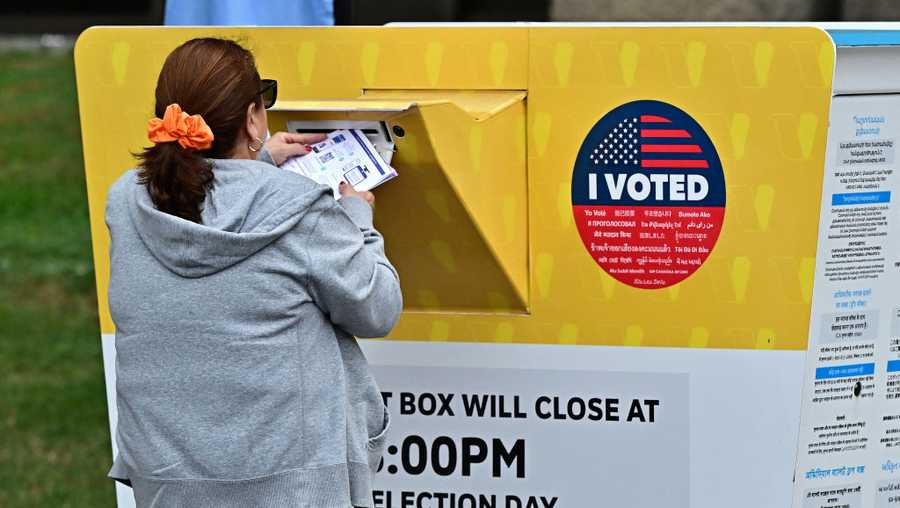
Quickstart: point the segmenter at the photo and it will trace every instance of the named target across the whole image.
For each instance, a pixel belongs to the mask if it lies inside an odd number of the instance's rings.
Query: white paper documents
[[[312,179],[317,182],[331,187],[336,199],[340,199],[338,186],[341,181],[349,183],[356,191],[368,191],[396,176],[397,172],[387,164],[364,134],[358,129],[347,130],[343,129],[331,132],[326,139],[311,146],[312,151],[305,155],[288,159],[281,167]]]

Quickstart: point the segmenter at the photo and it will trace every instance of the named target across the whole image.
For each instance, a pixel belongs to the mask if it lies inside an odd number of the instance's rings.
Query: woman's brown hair
[[[176,103],[190,115],[200,114],[213,132],[214,138],[211,148],[201,151],[183,148],[176,142],[157,143],[136,156],[140,159],[139,180],[146,186],[154,204],[159,210],[197,223],[201,222],[202,203],[213,181],[212,167],[206,158],[227,158],[233,150],[246,121],[248,105],[253,102],[262,108],[262,102],[259,94],[260,80],[252,53],[234,41],[212,38],[200,38],[187,41],[169,54],[160,72],[155,93],[155,115],[162,119],[168,105]]]

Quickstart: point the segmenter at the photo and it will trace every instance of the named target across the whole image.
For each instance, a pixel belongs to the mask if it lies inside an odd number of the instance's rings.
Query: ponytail
[[[201,223],[202,206],[206,193],[212,185],[213,175],[211,164],[195,150],[184,148],[177,143],[168,142],[157,144],[148,148],[138,156],[142,160],[138,175],[140,183],[145,184],[153,202],[160,211],[197,223]]]

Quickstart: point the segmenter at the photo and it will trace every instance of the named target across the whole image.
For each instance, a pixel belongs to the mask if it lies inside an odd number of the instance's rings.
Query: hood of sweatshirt
[[[143,242],[156,258],[171,271],[183,277],[197,278],[219,272],[251,256],[289,231],[303,218],[313,204],[325,195],[332,199],[328,187],[263,162],[242,160],[212,159],[214,182],[203,203],[202,225],[156,210],[145,185],[129,185],[127,200],[130,218]]]

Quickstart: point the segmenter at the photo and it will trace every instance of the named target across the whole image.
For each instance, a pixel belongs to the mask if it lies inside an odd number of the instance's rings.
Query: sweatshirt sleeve
[[[256,160],[262,162],[275,166],[277,166],[274,161],[269,151],[267,146],[264,145],[260,150],[257,155]]]
[[[371,206],[359,197],[344,197],[337,203],[328,195],[329,204],[320,211],[306,246],[308,265],[307,286],[314,300],[329,317],[332,322],[357,337],[382,337],[388,334],[399,318],[402,308],[402,297],[397,272],[385,256],[383,238],[373,227]]]

